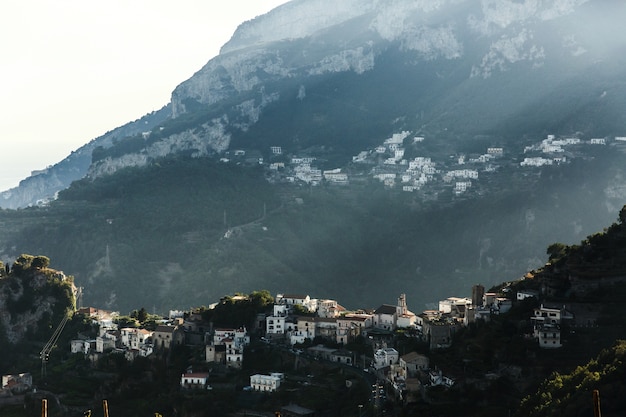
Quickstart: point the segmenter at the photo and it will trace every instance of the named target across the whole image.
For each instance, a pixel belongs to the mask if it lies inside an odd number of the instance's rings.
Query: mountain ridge
[[[173,91],[171,104],[147,119],[92,143],[90,164],[84,176],[47,205],[3,214],[5,233],[0,243],[0,257],[8,261],[23,253],[48,253],[66,265],[79,282],[94,283],[86,299],[112,309],[127,308],[135,295],[156,294],[148,301],[155,311],[165,307],[168,294],[182,307],[237,285],[243,291],[289,284],[303,292],[317,286],[339,294],[365,282],[364,292],[352,291],[355,300],[373,288],[397,296],[380,283],[383,277],[424,306],[443,294],[463,291],[478,279],[491,283],[540,263],[544,254],[536,250],[555,240],[576,241],[614,215],[624,201],[622,151],[614,137],[623,137],[626,128],[624,72],[623,30],[603,44],[591,28],[604,17],[602,31],[615,30],[626,10],[623,4],[595,2],[442,2],[394,3],[390,9],[375,1],[291,37],[285,28],[256,45],[247,36],[286,16],[301,17],[302,11],[333,4],[329,1],[295,1],[241,26],[230,47]],[[522,168],[527,147],[549,136],[605,141],[588,154],[560,148],[552,153],[535,150],[552,167]],[[501,163],[471,165],[487,148],[499,148],[505,156]],[[480,181],[462,181],[447,172],[456,169],[474,170]],[[325,171],[337,177],[350,172],[347,188],[322,180]],[[229,227],[256,221],[265,204],[270,214],[251,226],[230,234]],[[418,179],[406,170],[429,160],[435,161]],[[408,131],[404,140],[377,151],[384,140]],[[367,164],[352,163],[361,152],[373,156]],[[141,253],[147,267],[137,269],[133,261]],[[419,187],[436,178],[438,188]],[[297,173],[290,160],[300,159]],[[416,145],[411,138],[426,138]]]
[[[602,20],[601,33],[621,33],[614,30],[624,12],[624,5],[584,1],[566,0],[546,4],[534,1],[518,2],[483,2],[478,8],[467,2],[422,2],[410,3],[373,1],[335,4],[324,0],[297,0],[285,4],[258,18],[242,23],[220,53],[189,79],[175,88],[167,112],[160,112],[159,120],[134,130],[115,129],[117,140],[151,130],[168,119],[175,120],[185,114],[223,103],[199,129],[181,132],[159,148],[146,149],[146,155],[156,155],[195,148],[200,155],[212,152],[221,153],[228,149],[233,137],[243,134],[262,119],[264,108],[289,92],[270,89],[273,82],[347,72],[362,74],[376,69],[383,52],[395,47],[409,60],[440,76],[437,66],[448,61],[456,63],[449,70],[460,75],[452,84],[440,82],[438,88],[433,90],[435,97],[465,90],[470,95],[440,102],[443,111],[427,116],[427,125],[439,130],[452,121],[448,110],[456,108],[461,112],[480,107],[481,101],[466,99],[486,92],[488,98],[493,78],[499,74],[500,86],[513,83],[511,70],[520,66],[540,78],[546,75],[545,69],[557,54],[564,64],[550,70],[557,78],[581,66],[600,65],[618,59],[613,50],[624,44],[619,36],[606,37],[608,41],[601,43],[596,33],[590,29],[595,21]],[[86,174],[87,155],[79,160],[71,157],[24,182],[22,189],[29,188],[30,192],[20,192],[19,186],[2,194],[0,205],[6,208],[23,207],[52,197],[55,192]],[[144,163],[139,155],[114,162],[107,168],[91,168],[92,173],[109,173],[120,167]],[[480,111],[463,119],[478,122],[490,111]],[[419,97],[415,104],[423,110],[433,103]],[[97,146],[110,146],[109,134],[104,134]],[[65,165],[72,174],[66,179],[59,174]],[[535,102],[541,97],[529,90],[524,93]],[[571,99],[579,100],[587,94],[581,91]],[[490,84],[478,84],[471,79],[489,80]],[[301,83],[289,94],[296,94],[305,83]],[[336,43],[339,34],[349,40]],[[87,144],[84,151],[88,154],[93,148]],[[609,78],[619,79],[622,71]],[[406,77],[419,77],[420,71]],[[510,94],[505,89],[499,96]],[[491,111],[506,106],[491,107]],[[232,120],[235,111],[240,116]]]

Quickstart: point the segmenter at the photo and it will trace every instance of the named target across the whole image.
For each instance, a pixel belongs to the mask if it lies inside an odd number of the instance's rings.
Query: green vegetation
[[[620,415],[626,408],[626,385],[625,381],[626,371],[626,341],[620,340],[612,348],[603,350],[597,357],[565,374],[556,372],[539,386],[535,394],[524,399],[515,415],[532,417],[565,416],[580,417],[593,415],[593,407],[592,394],[593,390],[599,390],[603,415]]]
[[[238,328],[243,325],[250,329],[254,328],[254,324],[258,314],[271,311],[273,305],[274,299],[270,292],[266,290],[254,291],[250,294],[246,296],[240,296],[241,299],[226,296],[216,305],[212,309],[202,308],[198,310],[204,321],[214,323],[215,326],[225,328]]]
[[[489,286],[520,275],[542,263],[545,253],[542,249],[555,240],[570,242],[580,241],[583,232],[601,229],[607,216],[603,184],[620,174],[619,155],[599,153],[596,161],[575,163],[558,169],[547,168],[539,177],[526,178],[517,171],[505,171],[490,178],[490,187],[501,190],[475,199],[422,201],[422,196],[384,189],[380,184],[357,183],[348,188],[320,186],[315,188],[268,184],[260,168],[219,163],[211,158],[174,157],[154,162],[146,168],[131,168],[97,180],[83,179],[64,191],[50,207],[0,212],[0,220],[7,231],[0,239],[5,247],[16,247],[22,252],[45,252],[75,277],[77,284],[85,287],[83,303],[130,314],[139,305],[153,313],[204,305],[222,294],[266,288],[272,292],[306,292],[323,297],[338,298],[349,307],[369,307],[396,299],[399,290],[409,295],[409,303],[418,310],[439,299],[467,293],[477,281]],[[599,161],[615,171],[592,175],[588,174]],[[573,219],[575,227],[563,228],[562,218]],[[379,286],[382,277],[388,285]],[[554,204],[564,209],[555,211]]]

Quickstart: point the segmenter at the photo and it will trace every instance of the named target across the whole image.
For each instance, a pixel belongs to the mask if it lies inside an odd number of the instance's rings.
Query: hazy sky
[[[1,0],[0,5],[0,150],[3,157],[0,166],[0,191],[14,187],[33,170],[42,169],[63,159],[72,151],[108,131],[160,108],[169,102],[170,94],[177,85],[191,76],[219,52],[219,48],[226,43],[240,23],[265,13],[288,0],[131,0],[88,1],[84,0]]]

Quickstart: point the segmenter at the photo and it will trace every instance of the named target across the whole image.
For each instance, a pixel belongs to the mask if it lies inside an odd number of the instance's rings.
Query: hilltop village
[[[488,176],[505,167],[524,170],[530,170],[549,165],[562,165],[587,155],[589,147],[604,146],[626,146],[626,137],[594,138],[584,140],[576,136],[560,137],[549,135],[544,139],[518,150],[495,146],[484,149],[482,153],[471,154],[459,153],[436,156],[425,150],[423,145],[428,141],[424,136],[416,136],[409,131],[403,131],[383,140],[381,144],[372,149],[364,150],[352,157],[352,164],[343,168],[321,169],[327,164],[323,157],[312,156],[316,153],[312,151],[305,155],[289,155],[281,146],[272,146],[269,151],[269,161],[257,150],[235,150],[227,152],[220,160],[225,163],[244,163],[262,165],[267,169],[269,181],[275,183],[305,184],[313,186],[324,184],[345,186],[359,182],[371,180],[382,183],[386,189],[395,189],[410,193],[414,192],[431,193],[451,192],[455,196],[462,196],[479,186],[482,176]]]
[[[80,308],[76,313],[92,321],[97,329],[97,337],[75,335],[68,346],[58,346],[95,363],[110,354],[122,355],[130,364],[139,357],[148,358],[171,353],[176,346],[192,347],[201,359],[192,364],[180,375],[179,384],[182,391],[233,389],[232,385],[224,384],[224,375],[238,375],[247,382],[239,389],[245,392],[270,393],[295,385],[305,386],[315,382],[315,374],[300,375],[297,364],[313,363],[327,367],[343,367],[373,387],[368,407],[382,408],[387,404],[404,405],[427,399],[431,389],[448,389],[458,384],[485,385],[504,377],[518,378],[523,369],[515,364],[501,364],[486,374],[469,376],[460,370],[432,360],[430,354],[451,347],[456,333],[480,321],[488,322],[494,317],[508,312],[515,304],[530,300],[537,301],[539,293],[533,290],[521,290],[513,294],[509,286],[498,292],[485,292],[483,285],[474,285],[471,297],[451,297],[440,301],[437,310],[428,310],[416,314],[408,309],[406,295],[401,293],[395,304],[383,304],[375,309],[346,310],[337,300],[312,298],[308,295],[277,294],[263,312],[256,312],[254,321],[229,328],[217,327],[205,318],[205,313],[225,305],[236,306],[250,301],[250,295],[226,297],[211,306],[187,311],[170,311],[168,319],[159,319],[150,326],[124,326],[118,313],[90,307]],[[543,349],[561,348],[561,323],[574,320],[573,314],[563,308],[539,305],[528,319],[532,324],[532,332],[524,336]],[[290,367],[263,373],[243,366],[248,356],[260,349],[274,349],[293,357],[296,362],[295,370]],[[32,379],[29,373],[3,376],[3,390],[23,391],[31,389]],[[313,415],[314,411],[294,404],[282,411],[288,415]],[[421,352],[407,349],[407,340],[424,347]]]

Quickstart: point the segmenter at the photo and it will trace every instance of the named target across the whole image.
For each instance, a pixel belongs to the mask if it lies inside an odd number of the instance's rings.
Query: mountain
[[[49,253],[85,287],[85,301],[112,309],[136,308],[138,300],[154,310],[197,305],[220,294],[258,289],[304,292],[341,299],[351,306],[374,305],[404,292],[421,308],[453,294],[460,295],[476,283],[491,284],[516,276],[542,263],[546,246],[555,241],[576,242],[613,219],[626,198],[623,163],[626,93],[624,84],[626,35],[621,29],[626,6],[619,2],[585,1],[358,1],[294,0],[240,26],[216,57],[173,91],[171,101],[161,110],[96,138],[65,160],[2,194],[1,207],[20,208],[60,195],[47,205],[0,213],[0,258],[10,260],[22,253]]]
[[[40,171],[35,172],[29,177],[21,181],[18,186],[0,193],[0,208],[15,209],[36,205],[44,204],[55,198],[58,192],[70,186],[72,182],[83,178],[86,174],[92,161],[92,152],[97,147],[108,147],[129,136],[135,135],[153,128],[171,115],[170,106],[164,106],[161,110],[150,113],[135,121],[114,129],[82,146],[60,162]]]
[[[346,1],[338,5],[325,0],[295,0],[240,26],[217,57],[173,91],[170,105],[162,110],[105,134],[47,171],[28,178],[18,187],[2,194],[1,207],[19,208],[51,196],[85,174],[91,152],[96,146],[107,148],[129,136],[149,131],[164,123],[165,131],[147,145],[120,157],[103,159],[89,169],[91,176],[109,173],[120,167],[146,164],[149,159],[188,149],[200,155],[253,145],[266,153],[269,144],[281,145],[292,151],[312,145],[327,145],[348,153],[362,149],[396,130],[405,129],[430,135],[446,131],[462,137],[487,134],[494,143],[520,139],[518,133],[570,133],[579,131],[600,136],[623,134],[623,111],[624,36],[620,28],[625,6],[618,2],[564,0],[548,3],[536,1],[427,1],[412,2]],[[281,119],[281,129],[263,127],[276,117]]]

